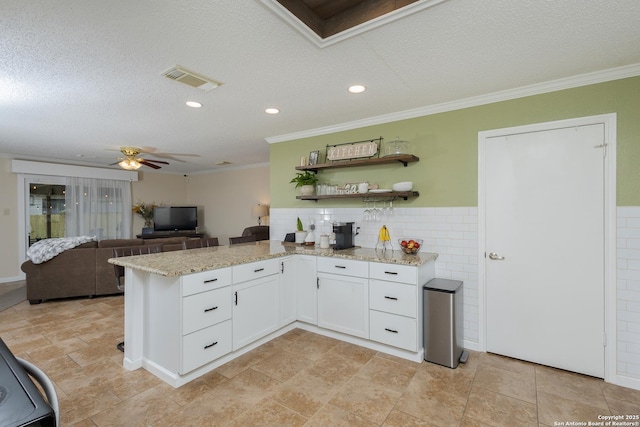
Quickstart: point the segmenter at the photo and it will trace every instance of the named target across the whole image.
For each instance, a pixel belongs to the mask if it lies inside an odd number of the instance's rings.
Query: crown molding
[[[640,76],[640,63],[559,79],[540,83],[459,100],[421,107],[329,126],[265,138],[269,144],[323,135],[387,123],[483,105],[568,89],[632,77]]]

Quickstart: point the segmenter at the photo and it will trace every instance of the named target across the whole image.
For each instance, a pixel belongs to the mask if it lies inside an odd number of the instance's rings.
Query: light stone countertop
[[[311,246],[284,245],[278,241],[262,241],[253,243],[165,252],[154,254],[114,258],[108,259],[109,263],[168,277],[178,276],[221,268],[290,255],[300,254],[356,260],[414,266],[419,266],[427,262],[436,260],[439,254],[424,252],[420,252],[415,255],[406,255],[400,250],[377,250],[370,248],[356,248],[340,250],[322,249]]]

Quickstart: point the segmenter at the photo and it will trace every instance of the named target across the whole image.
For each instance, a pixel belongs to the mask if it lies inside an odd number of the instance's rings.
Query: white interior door
[[[604,375],[604,149],[595,147],[603,145],[604,125],[598,124],[487,138],[485,145],[485,223],[486,343],[487,351],[599,377]]]

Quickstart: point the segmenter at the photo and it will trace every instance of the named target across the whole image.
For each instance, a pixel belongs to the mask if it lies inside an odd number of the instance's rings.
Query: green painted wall
[[[336,144],[382,137],[387,141],[398,137],[411,143],[411,152],[420,158],[419,162],[409,164],[406,168],[394,165],[386,165],[327,170],[319,172],[321,181],[338,184],[363,180],[378,184],[383,188],[388,188],[396,181],[414,181],[414,190],[420,191],[420,197],[402,202],[402,206],[417,207],[477,206],[478,132],[494,129],[608,113],[617,113],[617,206],[640,206],[640,76],[619,80],[442,113],[314,137],[270,144],[270,178],[271,206],[275,208],[314,207],[350,207],[363,206],[360,200],[326,200],[315,202],[296,200],[298,191],[289,183],[302,156],[308,157],[310,151],[320,150],[323,157],[327,144]]]

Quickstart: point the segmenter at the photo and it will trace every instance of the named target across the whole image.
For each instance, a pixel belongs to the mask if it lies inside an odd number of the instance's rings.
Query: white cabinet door
[[[296,317],[296,268],[297,260],[293,257],[287,257],[280,260],[280,323],[280,327],[284,326],[295,321]]]
[[[318,326],[355,336],[369,339],[368,278],[344,276],[324,273],[318,273],[319,282],[318,297]]]
[[[317,286],[318,280],[316,266],[316,256],[297,256],[296,263],[295,279],[296,295],[297,320],[316,325],[318,321],[317,290]]]
[[[279,287],[280,277],[277,273],[269,276],[238,284],[233,286],[233,310],[232,314],[233,324],[233,347],[234,351],[278,329],[279,321]]]

